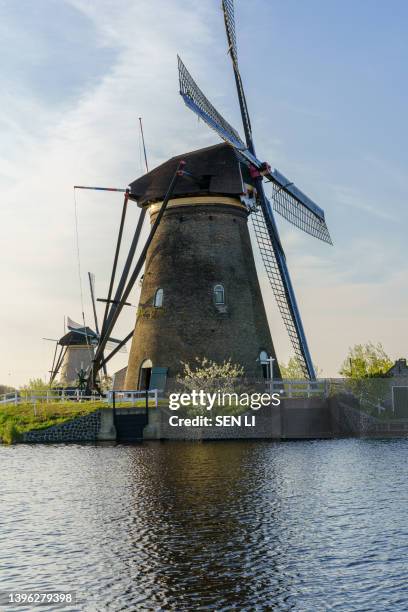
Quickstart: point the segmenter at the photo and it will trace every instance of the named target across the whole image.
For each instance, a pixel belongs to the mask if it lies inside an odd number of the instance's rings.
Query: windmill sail
[[[72,320],[68,315],[67,318],[67,326],[69,330],[79,330],[84,329],[84,325],[76,322]]]
[[[315,237],[329,244],[333,244],[325,220],[324,211],[282,174],[276,169],[266,175],[272,183],[274,192],[272,197],[274,210],[298,228]]]
[[[106,348],[111,351],[114,350],[121,341],[115,339],[109,338],[106,344]],[[117,351],[120,353],[127,353],[127,349],[126,345],[124,345]]]
[[[276,169],[265,176],[274,184],[273,208],[286,219],[307,233],[327,243],[332,244],[329,232],[325,222],[324,211]],[[254,154],[251,125],[242,82],[238,67],[237,45],[235,28],[234,5],[233,0],[222,0],[222,5],[229,50],[231,56],[241,110],[242,119],[248,147]]]
[[[233,66],[241,112],[242,120],[246,138],[247,146],[252,153],[254,152],[251,124],[247,105],[243,85],[239,71],[238,66],[237,44],[236,39],[235,26],[234,7],[233,0],[222,0],[222,6],[228,43]]]
[[[222,6],[227,36],[227,38],[229,45],[229,51],[231,55],[233,63],[236,65],[238,64],[237,46],[235,28],[234,5],[232,0],[222,0]]]
[[[305,377],[310,378],[310,367],[311,361],[306,342],[302,342],[302,337],[304,334],[303,328],[297,312],[296,302],[293,301],[289,276],[284,255],[278,244],[274,245],[270,236],[264,214],[260,206],[251,215],[252,222],[256,238],[268,278],[292,345],[296,357],[303,371]]]
[[[282,174],[277,169],[265,173],[265,177],[273,184],[275,193],[273,198],[275,210],[294,225],[313,236],[332,245],[332,243],[325,219],[324,211]],[[248,149],[241,139],[238,133],[222,116],[209,101],[191,76],[181,59],[178,57],[179,67],[180,92],[186,105],[209,125],[224,140],[236,148],[241,156],[259,170],[265,165]]]
[[[209,101],[195,82],[179,56],[178,58],[180,93],[186,105],[209,125],[209,126],[218,133],[221,138],[239,150],[244,151],[246,146],[235,129],[223,118]]]

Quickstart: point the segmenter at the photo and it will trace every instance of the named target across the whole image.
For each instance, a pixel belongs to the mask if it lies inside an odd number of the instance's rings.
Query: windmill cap
[[[90,341],[97,337],[95,333],[90,327],[86,327],[86,333],[80,333],[74,330],[72,330],[65,334],[57,343],[61,346],[82,345],[87,345]]]
[[[229,144],[223,143],[196,150],[173,157],[141,177],[130,183],[130,197],[138,202],[139,207],[145,205],[163,200],[173,176],[181,164],[183,168],[183,178],[179,179],[172,194],[172,198],[191,196],[210,195],[218,195],[234,197],[239,197],[244,190],[240,163],[233,149]]]

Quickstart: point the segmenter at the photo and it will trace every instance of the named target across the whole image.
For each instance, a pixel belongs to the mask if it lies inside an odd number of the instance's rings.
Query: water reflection
[[[14,588],[71,589],[79,591],[83,600],[76,610],[187,610],[198,609],[357,610],[407,610],[408,596],[403,586],[407,575],[407,530],[405,524],[407,494],[406,441],[335,440],[310,442],[188,442],[146,443],[138,447],[48,446],[1,447],[1,590]]]

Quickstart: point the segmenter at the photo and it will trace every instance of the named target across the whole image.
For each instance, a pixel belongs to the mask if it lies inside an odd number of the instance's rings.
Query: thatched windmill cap
[[[137,201],[138,205],[142,206],[163,200],[171,180],[181,159],[186,161],[186,170],[194,176],[178,182],[173,193],[172,198],[191,196],[210,195],[218,195],[234,197],[238,197],[245,192],[241,170],[241,165],[234,150],[229,144],[223,143],[200,149],[173,157],[140,178],[130,183],[130,197]]]
[[[85,333],[80,333],[76,331],[71,330],[57,341],[60,346],[69,346],[76,345],[74,346],[82,345],[86,345],[92,342],[96,337],[95,332],[91,328],[87,327],[83,329]]]

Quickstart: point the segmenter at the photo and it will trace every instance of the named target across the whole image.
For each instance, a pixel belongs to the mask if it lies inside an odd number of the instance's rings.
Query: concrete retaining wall
[[[385,421],[366,414],[359,409],[358,401],[353,396],[341,395],[328,398],[284,399],[279,407],[267,407],[245,413],[249,417],[255,416],[255,427],[233,426],[188,427],[184,426],[177,427],[169,425],[169,417],[179,414],[166,408],[153,409],[149,411],[149,422],[142,435],[145,440],[176,440],[259,439],[282,439],[331,438],[347,436],[387,437],[408,435],[408,421]],[[116,441],[116,433],[112,409],[103,409],[71,421],[40,430],[33,430],[24,434],[23,441],[33,443],[54,443],[110,441]],[[118,412],[134,412],[134,410],[118,409]]]
[[[315,398],[311,399],[289,399],[283,400],[280,406],[262,408],[257,411],[248,411],[241,416],[255,417],[255,427],[236,426],[218,426],[214,425],[205,427],[171,426],[168,418],[179,414],[166,409],[162,409],[150,412],[149,425],[144,431],[144,439],[204,439],[208,440],[221,439],[250,439],[328,438],[333,437],[332,418],[328,400],[324,398]],[[210,412],[205,415],[212,416]]]

